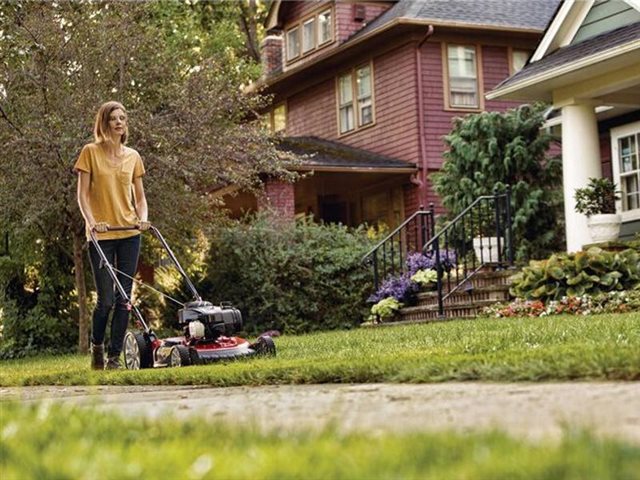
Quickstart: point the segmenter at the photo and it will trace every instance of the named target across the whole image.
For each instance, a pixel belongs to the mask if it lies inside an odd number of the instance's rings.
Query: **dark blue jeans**
[[[92,319],[92,343],[98,345],[103,344],[110,311],[115,308],[111,322],[110,341],[108,352],[109,357],[119,356],[122,350],[123,342],[129,320],[130,306],[115,287],[114,283],[106,267],[100,268],[100,257],[92,242],[89,242],[89,254],[97,292],[97,302]],[[133,276],[136,272],[140,246],[140,234],[129,238],[110,240],[100,240],[99,244],[110,264],[127,275]],[[132,280],[117,272],[117,277],[128,297],[131,296]]]

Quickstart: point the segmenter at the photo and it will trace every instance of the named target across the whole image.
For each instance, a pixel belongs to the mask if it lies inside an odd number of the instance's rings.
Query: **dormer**
[[[271,49],[275,43],[274,38],[279,38],[281,51],[281,64],[280,69],[271,62],[265,63],[265,76],[270,76],[300,66],[310,59],[326,54],[349,38],[391,7],[395,2],[391,1],[365,2],[338,2],[330,0],[308,1],[287,1],[275,0],[272,4],[265,23],[265,27],[271,41]],[[269,55],[271,59],[275,57],[272,51]]]

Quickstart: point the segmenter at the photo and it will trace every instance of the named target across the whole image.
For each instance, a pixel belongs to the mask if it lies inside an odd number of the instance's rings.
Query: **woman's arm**
[[[82,171],[78,171],[78,179],[77,198],[81,213],[90,229],[95,226],[95,221],[89,202],[90,173]]]
[[[135,207],[136,212],[141,223],[148,223],[148,211],[147,202],[145,194],[143,185],[142,176],[134,178]]]

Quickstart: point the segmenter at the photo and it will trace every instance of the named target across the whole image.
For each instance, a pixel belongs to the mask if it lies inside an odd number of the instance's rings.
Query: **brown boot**
[[[104,348],[102,344],[98,345],[91,344],[91,369],[96,370],[102,370],[105,368],[104,355]]]
[[[119,355],[117,356],[109,356],[105,368],[107,370],[115,370],[120,369],[120,357]]]

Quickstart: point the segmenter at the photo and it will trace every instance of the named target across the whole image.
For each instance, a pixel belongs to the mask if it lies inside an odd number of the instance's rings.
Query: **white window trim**
[[[611,155],[612,170],[614,182],[620,189],[621,186],[620,177],[618,140],[622,137],[640,133],[640,120],[632,123],[610,129]],[[640,208],[628,211],[622,211],[622,201],[618,200],[616,203],[616,211],[621,214],[623,222],[626,222],[640,219]],[[638,160],[640,163],[640,158]]]
[[[301,47],[302,55],[305,55],[317,48],[318,27],[317,16],[313,16],[302,23],[301,36]],[[312,42],[311,47],[305,50],[304,39],[305,41],[305,28],[309,23],[313,23],[312,32],[310,37]]]

